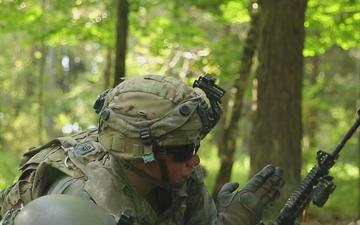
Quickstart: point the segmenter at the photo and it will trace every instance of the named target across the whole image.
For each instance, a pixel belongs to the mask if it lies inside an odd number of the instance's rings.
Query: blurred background
[[[276,0],[259,1],[253,0],[165,0],[161,1],[93,0],[0,0],[0,190],[15,182],[18,175],[17,165],[21,154],[31,147],[41,145],[58,136],[65,136],[97,125],[97,117],[92,106],[98,94],[118,83],[120,79],[141,74],[163,74],[176,77],[190,84],[200,75],[209,74],[216,76],[218,84],[228,91],[223,103],[224,114],[221,122],[204,141],[200,150],[201,162],[207,172],[206,181],[209,191],[215,195],[220,185],[229,181],[245,183],[249,176],[268,163],[279,165],[285,169],[286,186],[274,212],[270,212],[269,218],[274,217],[291,192],[316,162],[316,152],[320,149],[332,151],[356,118],[355,112],[360,103],[360,0],[314,1],[296,0],[292,1]],[[360,131],[347,144],[331,173],[337,186],[324,208],[309,207],[303,221],[317,221],[322,224],[346,224],[360,218]]]

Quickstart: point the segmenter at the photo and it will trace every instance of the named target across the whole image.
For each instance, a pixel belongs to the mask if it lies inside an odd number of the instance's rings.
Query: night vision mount
[[[105,101],[107,94],[112,90],[111,88],[106,90],[105,91],[98,95],[96,101],[94,102],[93,109],[95,110],[96,114],[99,114],[104,106]]]
[[[203,104],[199,106],[198,111],[206,133],[210,131],[210,129],[214,127],[218,121],[222,112],[222,110],[220,106],[221,100],[225,93],[225,90],[221,88],[215,84],[216,78],[215,78],[211,76],[207,75],[204,77],[200,76],[197,80],[194,81],[193,86],[195,88],[199,88],[203,90],[209,100],[211,109],[209,108],[203,105]]]

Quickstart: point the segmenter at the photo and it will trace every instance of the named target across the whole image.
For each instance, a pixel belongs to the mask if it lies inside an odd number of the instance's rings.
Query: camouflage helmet
[[[99,140],[102,145],[114,155],[126,160],[137,160],[141,159],[145,162],[149,162],[155,160],[153,153],[153,149],[154,143],[159,146],[193,144],[198,147],[200,141],[218,121],[221,111],[219,103],[224,91],[215,85],[213,78],[206,77],[202,77],[194,84],[194,88],[188,86],[184,83],[174,78],[168,76],[150,75],[138,76],[126,79],[114,88],[107,91],[100,95],[95,103],[94,107],[100,116],[99,125]]]
[[[19,211],[14,220],[13,225],[67,225],[71,224],[74,225],[116,225],[116,221],[113,217],[106,213],[104,209],[86,200],[79,197],[67,195],[46,195],[32,201]]]

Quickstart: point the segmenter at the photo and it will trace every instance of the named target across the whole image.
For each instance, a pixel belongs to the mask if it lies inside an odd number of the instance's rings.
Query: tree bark
[[[250,155],[250,174],[254,174],[267,164],[273,164],[284,168],[284,178],[286,183],[282,190],[280,201],[276,202],[281,205],[288,198],[289,194],[300,181],[302,124],[301,117],[301,97],[303,74],[303,56],[302,54],[304,42],[304,17],[306,6],[306,0],[295,0],[291,1],[281,0],[261,0],[260,5],[261,9],[258,54],[259,65],[256,73],[258,81],[257,100],[257,109],[254,116],[252,133],[250,139],[251,154]],[[278,204],[275,209],[281,207]]]
[[[38,88],[38,114],[37,112],[38,120],[38,144],[40,145],[44,143],[44,121],[43,119],[45,115],[44,114],[44,107],[45,109],[44,102],[44,74],[46,59],[46,47],[44,41],[42,41],[40,49],[41,53],[40,63],[39,66]]]
[[[357,215],[357,219],[360,220],[360,132],[358,132],[358,141],[357,145],[358,151],[358,160],[357,158],[358,174],[359,174],[357,180],[358,178],[358,194],[357,205],[358,211],[357,209],[358,214]],[[360,100],[358,100],[357,103],[357,107],[359,107],[360,105]],[[360,116],[360,108],[358,108],[358,116]],[[358,95],[359,97],[360,93],[358,90]],[[356,64],[358,65],[356,66],[360,66],[360,64]]]
[[[125,66],[126,56],[127,44],[128,22],[128,1],[126,0],[116,0],[117,4],[117,20],[116,29],[117,33],[116,42],[116,53],[115,66],[114,83],[114,87],[121,82],[121,78],[125,77]]]
[[[358,161],[357,159],[358,167],[358,175],[359,173],[358,180],[358,193],[357,206],[358,210],[357,219],[360,219],[360,133],[359,131],[358,138]]]
[[[43,122],[44,114],[44,107],[45,109],[44,102],[44,82],[46,59],[47,48],[45,42],[45,41],[42,37],[40,44],[40,49],[41,55],[39,67],[38,88],[38,116],[37,120],[38,138],[38,143],[39,145],[43,144],[45,138],[44,135],[44,126]],[[46,1],[44,0],[41,1],[41,7],[44,14],[45,10]]]
[[[104,89],[107,89],[111,87],[111,80],[112,58],[113,60],[112,53],[112,49],[111,47],[107,47],[106,59],[106,63],[104,71]]]
[[[310,106],[308,110],[309,110],[308,114],[309,118],[308,124],[308,128],[309,146],[310,149],[317,147],[316,136],[315,136],[317,128],[317,121],[318,121],[317,117],[317,113],[316,109]],[[311,70],[309,80],[310,85],[316,85],[319,72],[319,67],[320,59],[319,55],[314,55],[311,59]]]
[[[230,97],[230,101],[233,101],[233,106],[229,109],[231,107],[227,107],[231,112],[229,117],[229,122],[224,122],[221,124],[228,124],[228,126],[222,126],[217,145],[220,156],[221,165],[217,176],[213,190],[212,195],[216,196],[222,185],[230,180],[233,165],[237,139],[238,130],[238,126],[241,116],[241,111],[243,104],[243,99],[246,88],[251,72],[251,68],[253,61],[253,57],[255,53],[258,37],[257,27],[258,19],[258,11],[254,11],[250,10],[251,19],[249,28],[244,47],[242,51],[241,62],[241,68],[234,81],[232,89],[233,96]],[[226,118],[222,118],[223,122]]]
[[[44,69],[46,72],[46,77],[44,85],[44,89],[47,90],[56,90],[60,87],[57,86],[56,79],[56,74],[58,73],[56,69],[57,59],[55,53],[55,48],[51,47],[47,47],[46,56],[46,64]],[[45,118],[45,124],[44,128],[46,131],[46,136],[51,139],[57,137],[55,136],[59,135],[59,130],[54,128],[54,120],[55,118],[53,113],[51,112],[46,112],[48,113],[44,114]]]

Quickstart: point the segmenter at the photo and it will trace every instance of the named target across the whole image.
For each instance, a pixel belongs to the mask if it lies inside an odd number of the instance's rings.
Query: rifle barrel
[[[291,225],[295,224],[295,220],[300,214],[307,204],[312,200],[311,195],[313,188],[317,184],[319,179],[328,173],[329,169],[331,168],[334,163],[334,160],[337,159],[339,153],[344,146],[346,142],[350,139],[360,125],[360,107],[358,113],[358,117],[354,123],[344,136],[333,152],[331,153],[331,157],[326,158],[328,161],[331,160],[331,162],[318,162],[311,170],[301,182],[295,191],[292,193],[277,217],[270,225]],[[321,169],[321,163],[325,163],[325,167]],[[329,152],[326,154],[330,156]],[[324,168],[326,169],[324,172]]]
[[[345,144],[351,137],[355,132],[360,125],[360,116],[359,116],[352,126],[344,136],[340,143],[336,146],[335,150],[331,153],[334,158],[336,159],[339,153],[344,146]]]

